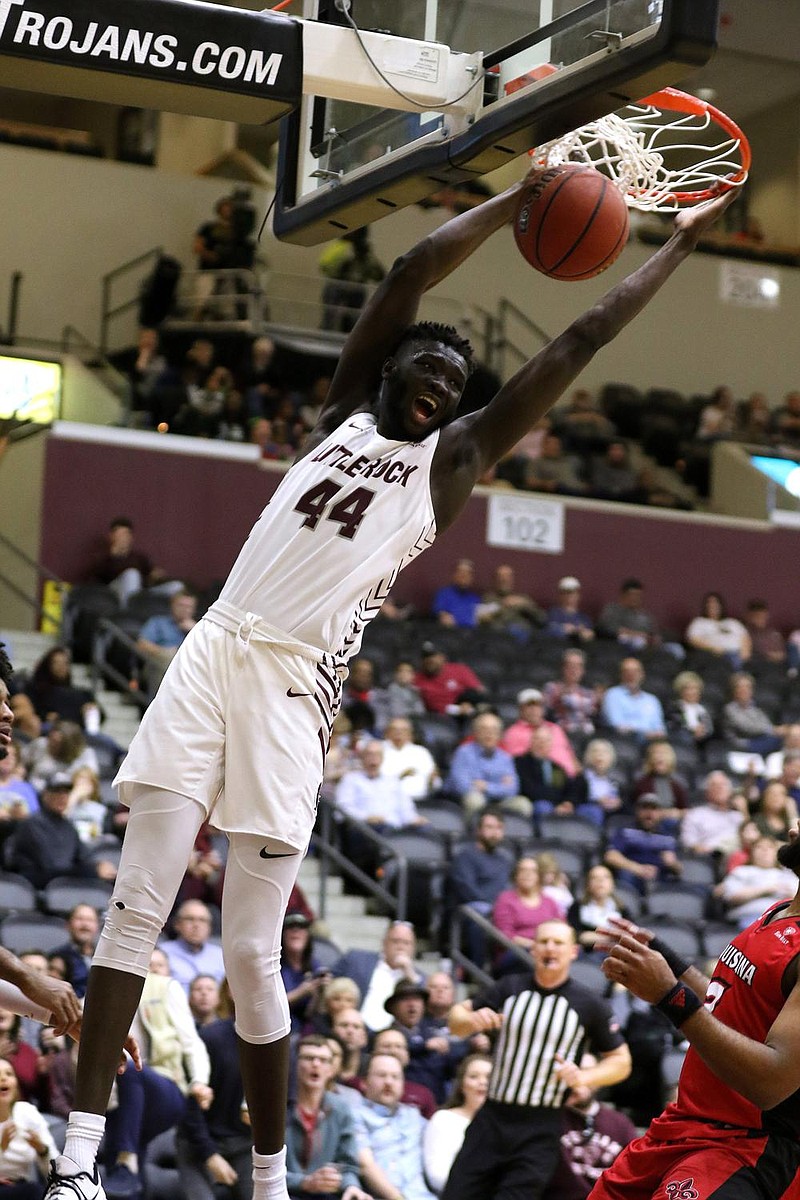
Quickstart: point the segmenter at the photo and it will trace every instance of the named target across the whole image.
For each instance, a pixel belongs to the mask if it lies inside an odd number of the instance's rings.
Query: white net
[[[531,154],[533,161],[543,167],[581,161],[608,174],[626,197],[629,206],[645,212],[670,212],[701,201],[729,186],[743,184],[748,174],[742,151],[744,139],[719,124],[707,109],[697,112],[670,112],[643,101],[617,113],[612,113],[535,149]]]

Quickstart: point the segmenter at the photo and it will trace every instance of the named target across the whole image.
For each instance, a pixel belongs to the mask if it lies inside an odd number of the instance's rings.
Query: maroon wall
[[[721,590],[733,615],[740,615],[748,597],[763,596],[770,602],[776,623],[788,630],[800,626],[796,570],[800,534],[786,529],[745,528],[620,506],[567,506],[563,555],[500,550],[485,545],[486,498],[476,495],[454,528],[400,577],[395,596],[412,600],[424,611],[435,588],[448,577],[454,560],[465,555],[476,561],[480,586],[488,584],[494,566],[510,561],[516,569],[518,584],[544,605],[551,604],[559,576],[575,573],[584,583],[584,606],[592,613],[614,595],[622,578],[638,575],[647,587],[647,603],[667,626],[680,631],[696,612],[701,595],[708,590]],[[281,477],[248,463],[50,437],[46,454],[41,558],[46,567],[73,583],[85,578],[92,556],[102,547],[104,531],[113,515],[126,514],[134,520],[139,546],[170,573],[202,587],[225,576],[249,530]]]

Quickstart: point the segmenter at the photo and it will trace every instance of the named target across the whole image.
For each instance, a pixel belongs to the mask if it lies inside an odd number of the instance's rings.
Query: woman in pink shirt
[[[511,877],[512,888],[500,893],[495,902],[492,919],[496,928],[517,945],[530,952],[538,926],[545,921],[564,918],[564,910],[556,901],[543,892],[538,864],[533,856],[523,856],[517,862]],[[497,959],[495,975],[504,974],[518,970],[524,970],[524,965],[511,952],[506,951]]]

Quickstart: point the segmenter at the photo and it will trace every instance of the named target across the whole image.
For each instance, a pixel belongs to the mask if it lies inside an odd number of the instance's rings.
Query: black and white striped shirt
[[[555,989],[541,989],[529,974],[505,977],[473,998],[473,1010],[486,1007],[503,1013],[504,1019],[497,1043],[489,1089],[489,1099],[502,1103],[533,1107],[561,1108],[568,1088],[556,1078],[557,1056],[579,1063],[584,1051],[601,1056],[624,1043],[610,1007],[587,988],[570,980]]]

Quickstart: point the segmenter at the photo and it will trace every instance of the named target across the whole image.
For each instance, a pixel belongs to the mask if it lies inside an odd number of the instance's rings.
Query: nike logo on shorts
[[[292,688],[289,688],[286,693],[287,697],[293,698],[304,697],[312,697],[312,693],[305,693],[296,691]]]
[[[269,852],[265,846],[260,852],[260,856],[264,859],[270,859],[294,856],[295,852],[289,852],[277,853]]]

